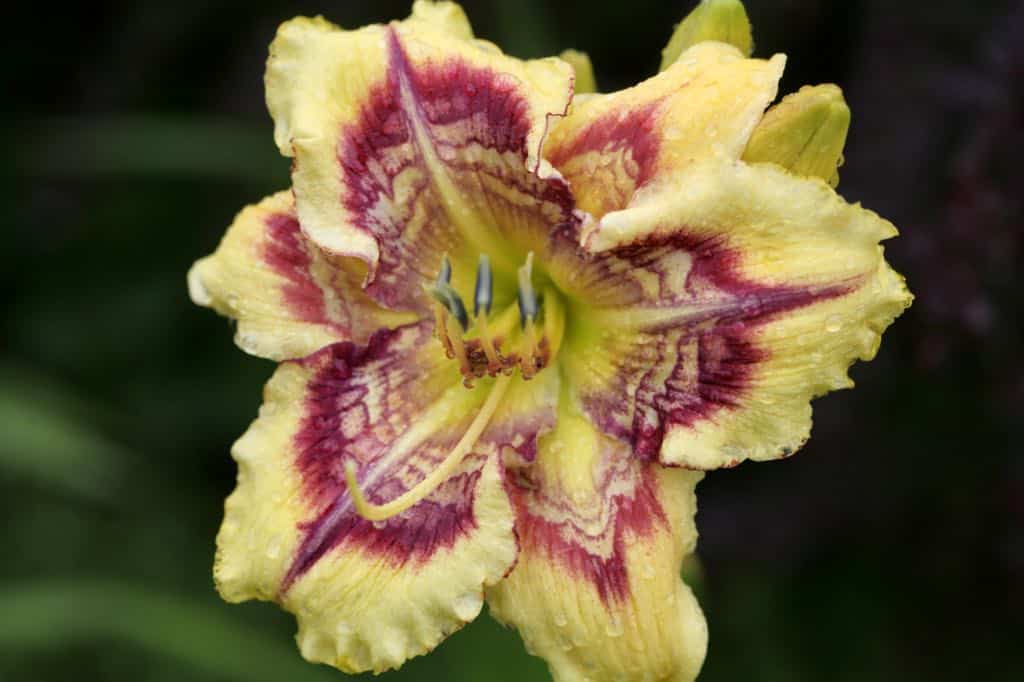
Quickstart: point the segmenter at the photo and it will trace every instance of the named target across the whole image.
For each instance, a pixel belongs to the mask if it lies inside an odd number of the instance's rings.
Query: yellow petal
[[[579,207],[598,220],[607,212],[626,208],[635,191],[663,175],[701,158],[740,158],[751,133],[775,95],[785,60],[782,54],[766,60],[745,59],[736,48],[725,44],[705,42],[691,48],[667,70],[633,88],[606,95],[595,95],[573,106],[568,117],[554,128],[545,147],[545,155],[570,184]]]
[[[743,160],[750,162],[772,162],[799,175],[822,178],[834,187],[839,183],[837,169],[842,160],[842,153],[850,123],[851,113],[838,86],[827,84],[816,86],[805,86],[769,109],[753,133],[743,154]]]
[[[551,398],[507,394],[516,401],[494,417],[455,473],[424,499],[393,518],[372,523],[356,515],[345,485],[345,466],[354,463],[363,492],[376,504],[394,499],[426,477],[458,441],[486,397],[490,380],[480,381],[474,390],[467,390],[431,334],[428,322],[377,332],[365,346],[337,343],[307,358],[282,364],[267,386],[259,417],[231,450],[239,465],[238,486],[227,501],[213,574],[222,597],[232,602],[255,598],[276,601],[298,617],[298,643],[304,657],[352,672],[393,668],[430,649],[479,613],[484,586],[498,582],[514,563],[517,551],[512,512],[503,484],[501,458],[511,452],[528,461],[536,450],[536,436],[552,426],[558,375],[545,371],[527,389],[551,391]],[[554,386],[540,379],[556,376]]]
[[[284,191],[243,209],[235,219],[215,253],[198,261],[188,274],[189,291],[194,302],[238,320],[235,341],[245,352],[277,360],[302,357],[336,341],[351,340],[363,342],[380,327],[390,327],[410,322],[413,316],[385,310],[368,298],[359,287],[365,267],[356,260],[327,255],[303,236],[296,219],[291,192]]]
[[[565,374],[579,384],[583,403],[602,429],[632,444],[645,457],[659,453],[663,463],[705,469],[734,465],[744,459],[764,460],[792,454],[809,437],[812,398],[852,384],[846,370],[856,360],[875,356],[883,330],[911,303],[902,278],[886,264],[879,241],[896,235],[895,227],[872,212],[845,202],[822,180],[799,178],[771,164],[709,161],[691,165],[662,186],[648,188],[628,210],[606,215],[590,244],[606,251],[606,272],[624,274],[604,277],[608,289],[619,282],[620,300],[589,313],[590,330],[566,339]],[[630,251],[615,251],[625,243]]]
[[[513,476],[510,489],[516,512],[521,558],[509,577],[486,592],[492,615],[519,630],[528,650],[546,659],[555,682],[581,682],[585,680],[650,680],[688,682],[694,680],[704,660],[707,638],[706,625],[698,603],[679,577],[683,558],[693,550],[697,535],[693,520],[696,507],[694,489],[702,474],[643,463],[633,459],[625,446],[597,432],[582,415],[568,411],[563,403],[556,430],[542,439],[537,464]]]
[[[591,61],[587,53],[572,49],[566,49],[558,56],[563,60],[570,64],[573,68],[575,74],[574,91],[575,95],[593,93],[597,91],[596,80]]]
[[[435,273],[444,253],[450,256],[456,272],[473,272],[479,251],[490,253],[496,273],[513,273],[525,254],[504,246],[510,237],[499,230],[535,229],[535,223],[549,227],[552,213],[571,210],[563,201],[540,201],[550,171],[539,160],[540,144],[554,118],[564,113],[571,95],[572,67],[557,58],[524,62],[505,56],[491,44],[469,39],[471,33],[460,10],[452,4],[417,2],[409,20],[344,32],[318,20],[295,20],[282,25],[271,48],[266,77],[268,106],[275,120],[276,140],[283,153],[294,156],[293,182],[302,229],[326,250],[362,259],[368,265],[368,292],[390,307],[407,307],[422,299],[419,282]]]
[[[663,50],[660,70],[664,70],[676,61],[682,53],[692,46],[704,41],[715,41],[731,44],[748,56],[753,52],[753,44],[751,26],[744,7],[740,0],[701,0],[700,4],[689,13],[681,23],[677,25],[669,42]]]

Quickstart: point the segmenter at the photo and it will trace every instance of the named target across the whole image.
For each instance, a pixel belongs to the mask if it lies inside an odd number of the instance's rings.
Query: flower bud
[[[744,55],[749,56],[753,49],[751,26],[743,4],[738,0],[703,0],[676,27],[671,39],[662,52],[661,72],[669,67],[688,48],[702,41],[716,41],[730,44],[738,48]]]
[[[742,158],[748,162],[769,162],[777,164],[798,175],[820,177],[834,187],[838,184],[838,168],[842,162],[842,152],[850,123],[850,111],[838,86],[827,84],[815,86],[806,86],[769,109],[753,132]]]
[[[559,55],[562,60],[570,64],[573,68],[575,74],[574,91],[575,94],[587,94],[597,92],[596,81],[591,61],[589,57],[586,53],[572,49],[566,49]]]

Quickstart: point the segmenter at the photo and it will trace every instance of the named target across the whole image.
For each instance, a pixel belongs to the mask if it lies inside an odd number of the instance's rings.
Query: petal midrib
[[[412,143],[421,159],[430,185],[437,195],[449,221],[469,244],[469,252],[487,253],[493,260],[495,269],[502,273],[514,272],[518,264],[515,259],[514,251],[493,238],[487,239],[491,230],[483,229],[487,222],[471,204],[461,199],[464,193],[457,188],[449,173],[447,165],[438,154],[434,137],[429,128],[429,122],[420,98],[412,81],[412,67],[394,26],[389,26],[388,31],[388,46],[390,59],[397,78],[398,94],[404,116],[412,136]]]

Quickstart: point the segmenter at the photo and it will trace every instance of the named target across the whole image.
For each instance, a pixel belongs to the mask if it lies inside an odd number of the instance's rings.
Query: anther
[[[486,254],[481,254],[479,258],[475,287],[474,304],[474,316],[479,316],[482,310],[487,314],[491,312],[493,287],[493,279],[490,265],[489,258]]]
[[[518,301],[521,325],[524,329],[529,321],[535,321],[538,313],[538,305],[536,293],[532,284],[532,275],[533,251],[527,255],[526,263],[518,269]]]
[[[469,318],[464,304],[461,298],[457,292],[450,284],[439,282],[427,288],[428,293],[446,309],[458,322],[464,331],[469,327]]]
[[[449,284],[450,282],[452,271],[451,264],[446,253],[442,258],[442,263],[437,278],[436,282],[438,285]]]
[[[479,258],[474,297],[474,316],[480,342],[488,361],[488,373],[494,377],[501,367],[501,359],[496,349],[489,329],[488,320],[492,305],[493,291],[493,278],[489,258],[486,254],[481,254]]]

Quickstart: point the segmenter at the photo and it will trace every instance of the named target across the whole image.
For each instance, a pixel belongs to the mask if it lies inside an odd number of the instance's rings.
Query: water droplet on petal
[[[621,620],[617,615],[612,615],[609,620],[606,626],[606,634],[610,637],[618,637],[623,634],[624,630]]]
[[[841,317],[838,315],[831,315],[826,319],[826,323],[825,327],[826,331],[833,333],[837,332],[841,329],[842,323]]]
[[[562,612],[556,612],[553,618],[554,622],[557,627],[565,627],[568,622],[566,615]]]

